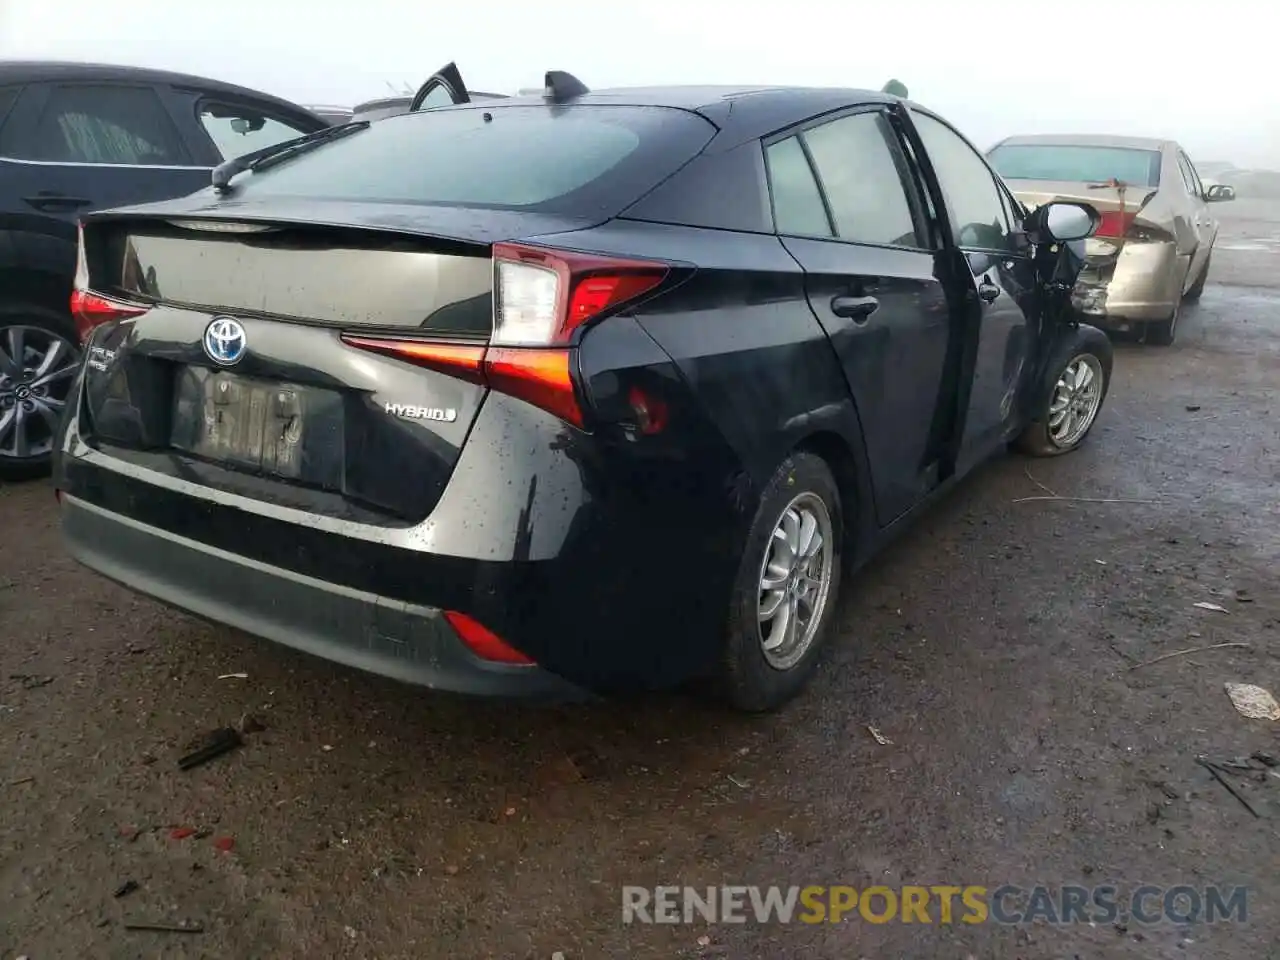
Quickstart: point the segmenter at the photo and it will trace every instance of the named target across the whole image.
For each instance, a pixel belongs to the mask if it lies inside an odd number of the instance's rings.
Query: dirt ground
[[[839,641],[809,694],[771,718],[739,719],[686,696],[571,707],[538,707],[437,696],[348,670],[173,613],[76,568],[61,549],[49,484],[7,486],[0,497],[0,957],[533,957],[936,958],[1280,957],[1280,777],[1231,776],[1256,818],[1195,760],[1280,752],[1280,724],[1239,717],[1224,692],[1224,681],[1254,682],[1280,693],[1280,293],[1280,213],[1241,201],[1227,209],[1213,280],[1170,350],[1122,343],[1109,402],[1085,450],[1054,461],[1001,460],[979,471],[846,589]],[[1248,886],[1247,922],[1214,924],[891,924],[623,926],[621,886],[668,884],[1031,884]],[[266,724],[242,749],[186,773],[174,763],[191,737],[249,711]],[[199,921],[200,934],[126,931],[125,920]],[[1138,666],[1162,654],[1227,642],[1244,643]]]

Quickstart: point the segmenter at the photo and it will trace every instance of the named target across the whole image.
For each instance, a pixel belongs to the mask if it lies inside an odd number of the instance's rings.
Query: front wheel
[[[799,693],[813,674],[836,609],[841,573],[843,514],[838,488],[826,461],[814,454],[797,451],[781,464],[766,487],[749,533],[732,595],[729,621],[716,680],[723,696],[733,707],[746,712],[764,712],[780,707]]]
[[[1096,328],[1082,326],[1066,333],[1054,349],[1040,393],[1035,417],[1015,442],[1017,448],[1030,455],[1044,457],[1060,455],[1075,449],[1083,442],[1094,424],[1107,395],[1113,366],[1113,353],[1110,341]]]

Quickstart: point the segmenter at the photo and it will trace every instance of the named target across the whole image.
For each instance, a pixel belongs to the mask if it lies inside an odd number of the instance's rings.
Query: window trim
[[[1010,224],[1009,246],[1003,248],[964,244],[959,241],[953,221],[953,212],[950,208],[941,180],[930,156],[930,161],[939,196],[946,209],[948,225],[951,235],[948,239],[949,244],[964,252],[995,254],[1005,258],[1019,256],[1013,241],[1014,231],[1020,228],[1021,224]],[[952,133],[972,151],[986,169],[1000,200],[1000,206],[1003,214],[1005,205],[1000,195],[1008,189],[1003,180],[992,166],[983,152],[949,122],[931,111],[913,104],[910,108],[912,127],[916,126],[914,115],[925,116],[935,121]],[[923,146],[923,139],[917,127],[915,133]]]
[[[201,119],[202,110],[208,103],[233,109],[253,110],[266,118],[298,130],[297,136],[302,136],[315,131],[308,131],[297,128],[293,121],[270,109],[261,106],[249,100],[221,97],[214,93],[202,92],[195,98],[192,109],[192,116],[200,135],[207,141],[207,144],[220,163],[227,159]]]
[[[160,91],[154,84],[106,79],[36,81],[19,84],[19,92],[5,120],[6,126],[16,118],[25,121],[19,127],[21,132],[32,135],[43,120],[56,91],[61,88],[105,88],[140,90],[148,92],[153,96],[183,157],[191,160],[191,149],[170,112]],[[27,166],[106,169],[149,170],[210,170],[209,166],[192,164],[143,164],[85,161],[53,161],[22,158],[0,153],[0,161]],[[39,99],[26,117],[19,116],[22,98],[33,91]]]
[[[1179,147],[1176,151],[1180,168],[1185,164],[1185,172],[1190,174],[1191,181],[1194,185],[1194,189],[1190,189],[1190,197],[1199,200],[1205,199],[1206,192],[1198,172],[1186,152]]]
[[[773,228],[774,235],[847,244],[873,248],[931,254],[937,250],[930,242],[932,232],[927,221],[919,216],[922,209],[913,202],[912,191],[920,188],[912,175],[913,171],[899,142],[900,133],[894,125],[888,105],[880,103],[858,103],[807,118],[761,138],[761,144],[766,163],[767,186],[770,198],[770,212],[774,214],[772,177],[768,177],[768,147],[792,137],[800,144],[819,191],[827,216],[830,235],[783,233],[778,230],[775,213]],[[884,143],[893,160],[910,214],[918,246],[878,243],[839,236],[827,191],[804,134],[810,130],[853,116],[862,114],[877,114],[889,125],[892,135]]]

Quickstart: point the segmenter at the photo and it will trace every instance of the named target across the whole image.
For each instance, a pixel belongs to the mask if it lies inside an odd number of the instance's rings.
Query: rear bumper
[[[438,609],[410,604],[327,582],[233,554],[163,531],[65,494],[60,498],[64,539],[75,560],[118,583],[196,615],[343,664],[415,684],[467,694],[579,699],[584,692],[553,674],[536,666],[521,666],[483,661],[468,650]]]
[[[1088,322],[1107,329],[1126,329],[1128,322],[1168,321],[1181,299],[1188,258],[1178,254],[1174,243],[1128,241],[1118,248],[1108,240],[1092,239],[1087,244],[1087,262],[1073,294],[1073,306]]]

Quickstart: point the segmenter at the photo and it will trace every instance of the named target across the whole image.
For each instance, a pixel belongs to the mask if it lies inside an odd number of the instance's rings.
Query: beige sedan
[[[1097,233],[1086,242],[1086,265],[1075,288],[1074,306],[1089,322],[1106,329],[1143,332],[1149,342],[1168,346],[1175,340],[1181,303],[1199,298],[1208,275],[1218,225],[1211,204],[1235,198],[1234,189],[1221,183],[1205,188],[1185,151],[1174,141],[1127,137],[1074,135],[1041,135],[1010,137],[993,147],[987,157],[1021,202],[1032,208],[1053,200],[1083,200],[1093,205],[1103,217]]]

